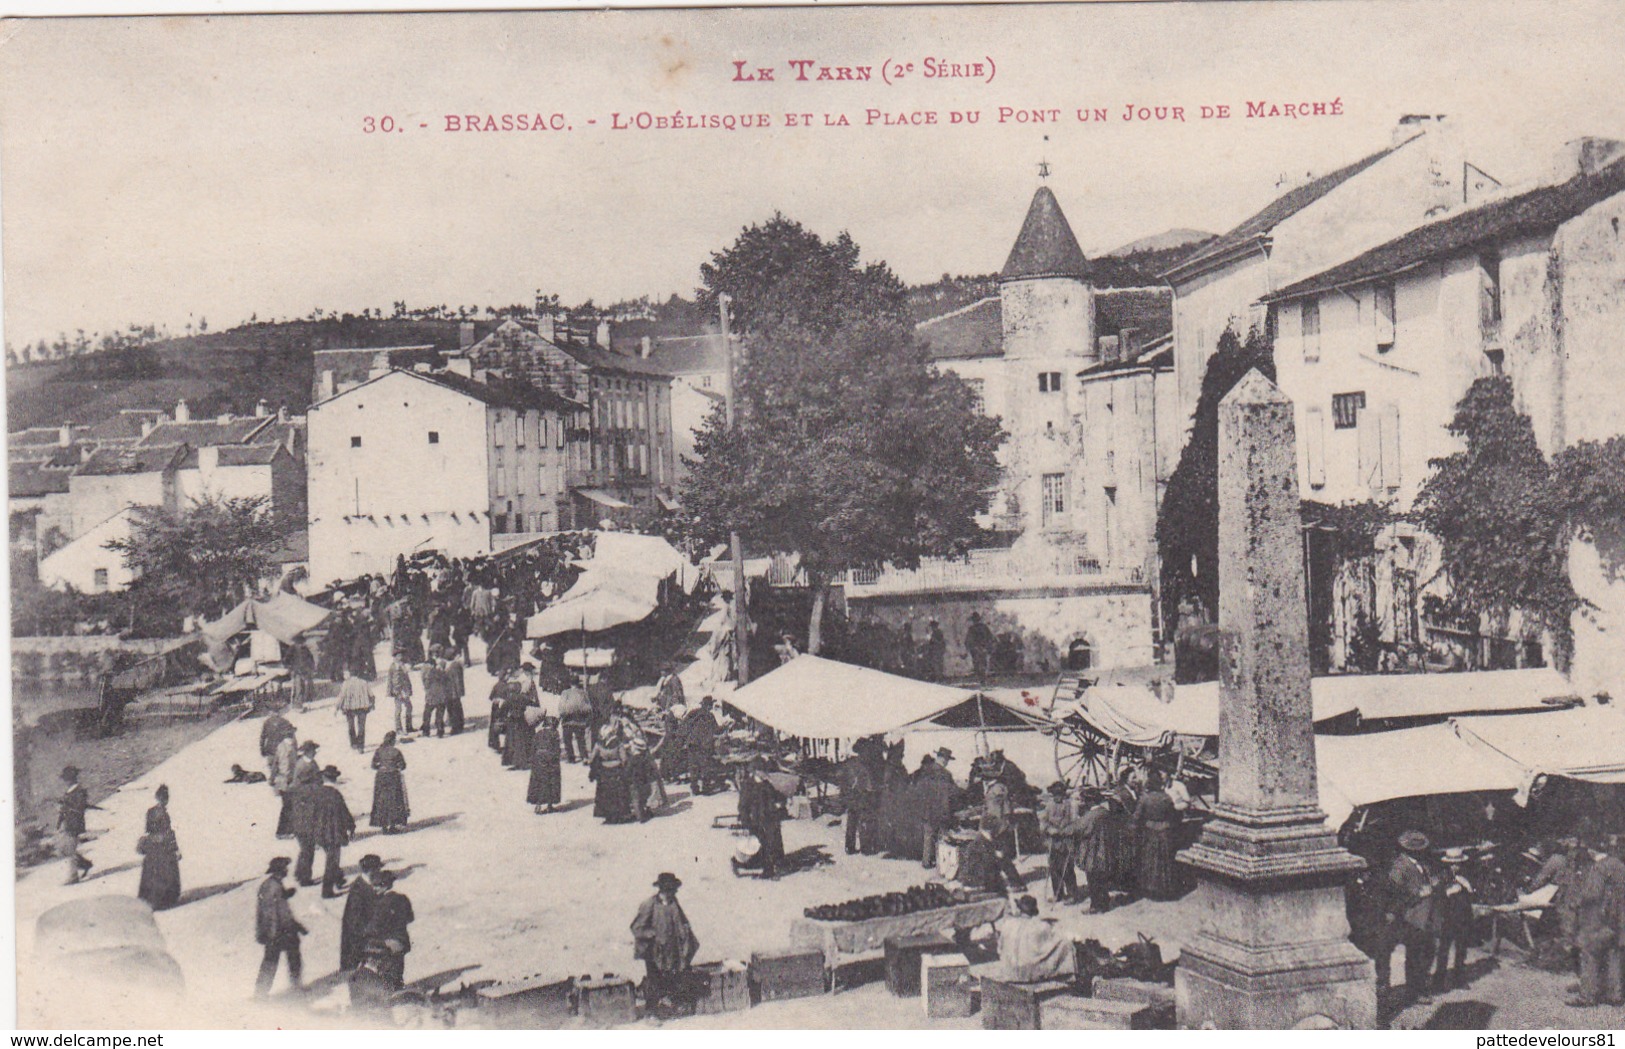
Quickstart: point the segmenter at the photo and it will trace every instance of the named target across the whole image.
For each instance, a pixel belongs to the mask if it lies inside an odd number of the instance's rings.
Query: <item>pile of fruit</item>
[[[950,906],[963,901],[963,897],[938,882],[909,888],[905,891],[865,897],[840,903],[813,906],[804,910],[805,916],[811,919],[829,921],[863,921],[877,918],[900,916]]]

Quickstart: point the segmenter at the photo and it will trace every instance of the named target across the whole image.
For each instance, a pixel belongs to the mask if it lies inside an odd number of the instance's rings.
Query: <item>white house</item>
[[[458,558],[486,554],[558,529],[570,510],[567,468],[572,434],[581,430],[585,407],[523,382],[499,379],[480,382],[467,373],[467,360],[460,371],[388,370],[311,407],[307,417],[310,574],[316,585],[389,570],[397,556],[432,549]]]
[[[1187,430],[1200,393],[1205,366],[1227,327],[1242,333],[1268,323],[1262,301],[1277,290],[1388,239],[1431,217],[1475,202],[1498,187],[1497,182],[1466,161],[1453,128],[1443,116],[1405,116],[1395,126],[1390,145],[1340,169],[1293,187],[1232,229],[1201,246],[1164,275],[1174,290],[1174,360],[1180,410],[1176,423]]]
[[[39,562],[39,579],[44,586],[54,588],[71,588],[84,593],[104,593],[120,591],[129,586],[135,576],[125,566],[122,555],[105,547],[109,541],[127,539],[131,533],[131,518],[135,507],[126,506],[104,520],[92,526]]]

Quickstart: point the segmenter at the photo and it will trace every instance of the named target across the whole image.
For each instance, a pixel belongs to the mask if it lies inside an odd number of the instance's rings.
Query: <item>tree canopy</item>
[[[207,498],[174,515],[155,505],[134,508],[129,538],[107,542],[107,548],[118,552],[137,578],[131,589],[131,598],[148,613],[177,619],[188,614],[214,619],[237,604],[274,570],[274,553],[297,525],[270,515],[265,498]]]
[[[1192,422],[1191,436],[1169,481],[1158,517],[1156,537],[1161,558],[1160,592],[1165,624],[1176,625],[1179,605],[1186,598],[1197,598],[1210,616],[1217,613],[1219,593],[1218,565],[1218,411],[1221,400],[1254,367],[1274,382],[1276,374],[1271,341],[1255,328],[1243,339],[1231,328],[1221,335],[1214,355],[1208,360]]]
[[[1517,410],[1511,380],[1503,375],[1477,379],[1458,403],[1447,431],[1465,442],[1462,451],[1430,461],[1433,471],[1418,493],[1414,511],[1417,520],[1442,543],[1442,572],[1454,604],[1470,616],[1504,624],[1512,611],[1521,611],[1529,626],[1554,632],[1562,660],[1569,631],[1569,616],[1579,605],[1567,572],[1567,547],[1573,528],[1574,501],[1564,495],[1558,478],[1540,450],[1529,418]]]
[[[698,434],[683,499],[696,515],[701,534],[718,539],[735,529],[753,550],[799,555],[815,594],[808,646],[817,651],[824,586],[833,575],[850,567],[915,566],[921,557],[961,555],[980,534],[975,520],[999,474],[995,453],[1004,435],[1000,423],[977,412],[971,390],[956,376],[936,371],[908,316],[901,284],[883,263],[860,263],[858,246],[844,233],[829,242],[779,214],[768,223],[750,227],[702,268],[701,302],[712,304],[726,292],[743,333],[737,345],[735,426],[731,432],[719,407]]]

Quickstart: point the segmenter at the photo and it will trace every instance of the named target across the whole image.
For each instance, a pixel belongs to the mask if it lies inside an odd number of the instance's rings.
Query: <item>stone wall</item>
[[[973,670],[963,643],[971,612],[979,612],[996,637],[1014,631],[1020,640],[1024,672],[1058,672],[1072,643],[1081,638],[1089,643],[1094,667],[1115,668],[1147,666],[1152,660],[1150,595],[1146,587],[1087,587],[1043,587],[939,593],[893,594],[849,598],[849,613],[857,626],[867,619],[883,622],[890,630],[905,622],[910,623],[917,644],[924,641],[931,618],[939,621],[948,643],[946,671],[949,676],[968,676]]]
[[[130,653],[137,657],[156,655],[176,646],[180,639],[143,639],[127,640],[112,636],[14,637],[11,641],[13,681],[78,681],[93,682],[99,675],[112,669],[119,653]]]

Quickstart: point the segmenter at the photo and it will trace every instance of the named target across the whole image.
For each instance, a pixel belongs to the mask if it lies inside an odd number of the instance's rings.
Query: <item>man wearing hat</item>
[[[319,846],[324,850],[325,864],[322,885],[323,898],[335,898],[344,884],[340,859],[342,847],[349,842],[355,831],[355,821],[344,796],[334,785],[341,775],[336,766],[329,765],[322,771],[323,783],[314,789],[311,805],[311,816],[307,831],[299,836],[300,851],[296,870],[302,884],[309,884],[312,873],[314,847]]]
[[[930,619],[928,625],[928,635],[922,647],[921,657],[921,669],[922,675],[926,680],[937,681],[944,679],[947,642],[938,620]]]
[[[1395,939],[1405,947],[1405,985],[1408,994],[1419,1000],[1428,1000],[1429,969],[1434,956],[1434,929],[1435,897],[1434,876],[1425,858],[1431,840],[1421,830],[1410,829],[1402,833],[1396,840],[1400,850],[1389,868],[1389,886],[1390,892],[1389,921],[1395,932]]]
[[[1622,950],[1625,946],[1625,864],[1620,857],[1620,844],[1617,836],[1610,845],[1598,837],[1587,844],[1592,861],[1577,887],[1575,941],[1580,954],[1579,995],[1566,1003],[1572,1006],[1589,1007],[1604,1003],[1616,1005],[1625,1004],[1625,973],[1622,969]]]
[[[315,884],[307,856],[313,858],[314,850],[313,825],[315,797],[322,784],[322,771],[316,760],[318,745],[314,740],[306,740],[300,744],[291,784],[286,795],[289,816],[287,829],[300,844],[299,860],[294,867],[295,878],[301,884],[307,886]],[[309,839],[309,850],[305,847]]]
[[[346,891],[346,902],[341,921],[340,970],[348,972],[355,969],[364,959],[365,937],[371,918],[373,905],[380,893],[374,880],[383,867],[381,858],[375,854],[367,854],[359,860],[360,874]]]
[[[853,747],[853,755],[842,764],[841,796],[846,810],[845,848],[846,854],[874,854],[880,850],[878,835],[879,797],[884,772],[880,741],[873,736],[858,740]]]
[[[1065,781],[1057,781],[1050,786],[1040,810],[1040,828],[1047,844],[1050,899],[1055,902],[1069,902],[1075,899],[1078,893],[1075,871],[1077,828],[1082,814]]]
[[[342,713],[346,721],[350,745],[358,752],[365,750],[365,732],[367,715],[376,705],[368,683],[351,669],[347,668],[334,713]]]
[[[299,938],[307,932],[306,928],[294,918],[287,901],[293,890],[284,887],[282,879],[286,876],[290,862],[287,857],[275,857],[268,864],[267,876],[258,888],[256,910],[256,941],[264,947],[263,959],[255,985],[255,996],[262,999],[268,995],[281,957],[286,953],[288,971],[292,988],[301,989],[302,965]]]
[[[777,878],[780,864],[785,857],[781,823],[787,814],[783,797],[767,777],[768,765],[766,758],[759,757],[752,760],[749,771],[741,784],[738,811],[739,821],[761,844],[759,859],[763,876],[769,879]]]
[[[404,984],[405,955],[413,948],[408,927],[416,918],[410,899],[394,889],[396,876],[388,870],[381,870],[373,877],[378,893],[373,902],[366,931],[364,953],[377,957],[376,968],[393,990],[399,990]]]
[[[920,823],[922,850],[922,865],[928,869],[936,869],[938,858],[938,839],[951,822],[959,793],[958,787],[947,767],[954,757],[949,748],[941,747],[933,754],[925,755],[913,777],[911,792]]]
[[[646,1006],[659,1015],[665,1015],[670,1008],[670,999],[680,992],[681,974],[689,970],[698,948],[698,941],[677,898],[677,891],[682,883],[673,872],[661,872],[653,883],[657,892],[641,904],[631,926],[635,944],[634,957],[645,962],[646,976],[643,990]]]
[[[990,629],[983,621],[979,612],[972,611],[963,642],[977,680],[985,680],[988,673],[991,655],[996,645],[996,641]]]
[[[78,852],[79,845],[86,831],[86,813],[88,809],[100,807],[89,803],[87,791],[79,781],[80,771],[76,766],[68,765],[62,769],[61,778],[66,787],[59,803],[58,829],[59,833],[58,849],[68,863],[67,884],[77,884],[93,863]]]
[[[1434,927],[1437,943],[1432,981],[1435,991],[1442,992],[1453,986],[1466,986],[1464,956],[1473,921],[1473,903],[1474,887],[1466,875],[1467,852],[1464,848],[1455,847],[1444,850],[1439,859],[1445,868],[1435,906]],[[1454,966],[1447,970],[1447,962],[1452,948],[1454,952]]]

